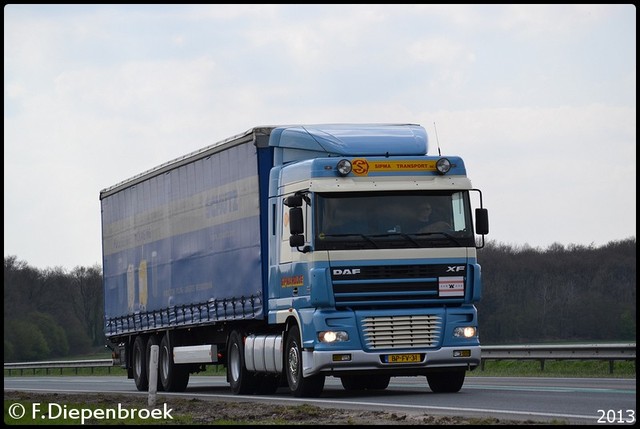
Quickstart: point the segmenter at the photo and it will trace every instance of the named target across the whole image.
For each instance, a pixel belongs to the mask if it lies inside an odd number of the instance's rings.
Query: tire
[[[246,368],[244,357],[244,337],[241,332],[234,330],[229,336],[227,356],[227,379],[230,385],[233,394],[243,394],[247,395],[255,392],[258,382],[256,375],[248,371]]]
[[[465,377],[465,371],[455,370],[456,371],[438,372],[427,375],[427,379],[430,389],[435,393],[454,393],[460,391],[463,385]]]
[[[151,346],[155,345],[159,346],[158,359],[158,373],[156,378],[157,382],[156,391],[163,391],[164,389],[160,377],[160,341],[157,335],[152,335],[147,339],[146,354],[146,359],[148,370],[148,375],[151,369],[150,366],[151,350]],[[151,378],[149,374],[148,377],[149,384],[151,382]]]
[[[390,376],[378,375],[373,375],[371,376],[344,376],[340,377],[344,389],[349,391],[364,390],[383,390],[388,387],[390,380]]]
[[[171,392],[182,392],[185,390],[189,380],[189,364],[175,364],[173,361],[173,350],[169,340],[169,333],[167,332],[163,337],[160,344],[159,363],[159,381],[160,379],[164,391]]]
[[[296,397],[316,397],[321,394],[325,383],[325,376],[321,374],[317,374],[310,377],[303,377],[302,350],[300,336],[297,326],[293,326],[288,332],[286,341],[285,352],[285,372],[290,391]]]
[[[140,391],[148,391],[148,363],[146,349],[146,342],[143,336],[137,336],[134,342],[132,350],[132,366],[133,376],[137,390]]]

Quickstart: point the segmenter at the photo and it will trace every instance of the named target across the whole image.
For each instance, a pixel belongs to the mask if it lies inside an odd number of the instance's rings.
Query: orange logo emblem
[[[369,165],[366,159],[354,159],[352,162],[353,169],[353,173],[357,175],[367,175],[369,170]]]

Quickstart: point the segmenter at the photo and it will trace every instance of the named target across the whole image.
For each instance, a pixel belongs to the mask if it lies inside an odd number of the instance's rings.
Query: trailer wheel
[[[426,376],[430,389],[435,393],[454,393],[459,391],[463,385],[465,377],[465,371],[455,370],[456,371],[440,372],[433,373]]]
[[[233,394],[252,394],[255,392],[257,385],[256,375],[250,372],[246,368],[244,358],[244,338],[241,332],[234,330],[229,337],[227,359],[227,379],[230,385]]]
[[[132,367],[135,384],[138,391],[148,391],[148,362],[146,358],[146,344],[144,338],[141,336],[137,336],[134,342],[132,352]]]
[[[290,391],[296,397],[316,397],[321,394],[325,383],[325,376],[321,374],[317,374],[309,377],[303,377],[303,360],[300,336],[297,326],[293,326],[288,332],[285,350],[285,368],[286,376]]]
[[[173,361],[173,350],[169,340],[169,333],[166,333],[163,338],[160,344],[159,361],[159,370],[160,380],[164,391],[171,392],[181,392],[186,389],[189,379],[189,368],[188,364],[175,364]]]
[[[152,368],[150,366],[151,348],[154,345],[160,346],[160,341],[157,335],[151,335],[147,341],[146,352],[146,357],[145,361],[148,367],[148,374]],[[163,391],[164,389],[161,381],[160,374],[160,355],[161,351],[159,346],[158,369],[158,374],[156,379],[157,381],[157,391]],[[150,383],[151,378],[149,374],[148,379]]]

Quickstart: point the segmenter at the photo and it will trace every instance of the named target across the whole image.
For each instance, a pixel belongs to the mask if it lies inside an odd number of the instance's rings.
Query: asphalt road
[[[636,420],[636,379],[598,378],[488,377],[468,377],[461,391],[454,394],[435,394],[431,392],[424,377],[393,377],[388,388],[383,391],[352,392],[343,389],[338,378],[328,377],[323,394],[318,398],[296,399],[283,388],[273,395],[263,396],[231,395],[225,377],[209,376],[192,376],[186,392],[174,395],[233,401],[267,402],[292,405],[306,403],[321,407],[335,407],[351,409],[398,411],[398,412],[467,417],[489,417],[512,420],[548,422],[560,421],[575,424],[633,424]],[[4,390],[16,390],[66,393],[91,392],[147,394],[136,390],[133,381],[121,376],[37,377],[11,377],[4,378]]]

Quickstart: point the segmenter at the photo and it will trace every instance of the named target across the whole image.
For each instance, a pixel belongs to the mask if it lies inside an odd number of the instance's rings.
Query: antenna
[[[434,127],[436,138],[437,145],[438,151],[438,155],[441,156],[441,152],[440,149],[438,136],[437,131],[436,124],[434,120]]]

